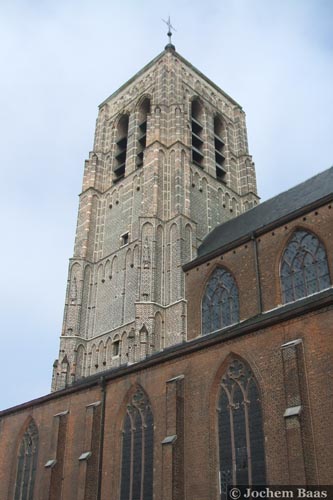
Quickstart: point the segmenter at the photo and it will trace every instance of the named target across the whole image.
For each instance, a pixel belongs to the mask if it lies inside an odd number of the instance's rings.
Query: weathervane
[[[167,35],[169,38],[169,45],[172,46],[172,41],[171,39],[172,35],[172,31],[170,30],[176,31],[176,29],[172,26],[170,18],[170,16],[169,16],[167,21],[166,22],[163,18],[162,20],[168,27],[168,31]]]

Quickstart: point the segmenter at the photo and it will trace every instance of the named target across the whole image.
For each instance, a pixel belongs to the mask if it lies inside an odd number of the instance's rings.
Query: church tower
[[[254,165],[248,149],[245,115],[241,106],[178,54],[170,42],[159,55],[99,106],[93,149],[85,163],[82,192],[80,198],[74,253],[70,261],[63,326],[60,343],[59,359],[54,362],[52,390],[58,390],[81,378],[110,368],[133,363],[172,345],[186,341],[187,315],[182,265],[196,257],[196,249],[206,235],[217,225],[251,208],[258,202]]]

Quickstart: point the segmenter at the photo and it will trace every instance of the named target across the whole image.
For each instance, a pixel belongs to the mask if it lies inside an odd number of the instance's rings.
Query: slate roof
[[[304,208],[326,198],[333,197],[333,165],[332,167],[296,186],[264,202],[233,219],[218,226],[207,235],[198,249],[198,257],[193,261],[193,264],[207,256],[215,252],[220,248],[242,239],[251,235],[278,221],[298,212]],[[185,267],[192,267],[190,262]]]

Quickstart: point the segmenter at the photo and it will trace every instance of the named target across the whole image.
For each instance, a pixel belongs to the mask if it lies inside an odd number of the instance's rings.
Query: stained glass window
[[[121,487],[120,500],[152,500],[153,496],[153,417],[149,401],[143,390],[139,388],[132,397],[128,405],[123,425]]]
[[[330,286],[330,279],[325,248],[314,234],[303,230],[297,230],[293,235],[284,252],[282,258],[280,275],[281,274],[282,297],[285,304],[320,291]]]
[[[264,440],[260,394],[253,374],[249,367],[242,361],[235,359],[229,365],[221,381],[217,412],[219,440],[220,480],[221,490],[221,499],[226,500],[228,487],[240,485],[264,485],[266,480],[265,465]]]
[[[38,430],[33,420],[32,420],[23,436],[19,449],[18,457],[14,500],[33,500],[33,494],[37,463],[38,443]]]
[[[202,303],[202,332],[204,335],[232,324],[239,321],[239,302],[237,286],[233,277],[225,268],[217,268],[212,274],[206,287]]]

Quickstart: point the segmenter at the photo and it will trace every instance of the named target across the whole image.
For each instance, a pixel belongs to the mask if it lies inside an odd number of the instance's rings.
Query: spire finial
[[[165,47],[166,49],[171,48],[174,50],[175,50],[175,46],[172,43],[171,36],[172,38],[172,30],[175,31],[177,30],[172,26],[170,18],[170,16],[168,16],[168,20],[167,21],[163,19],[162,20],[168,27],[168,31],[167,35],[169,38],[169,42],[167,46]]]

